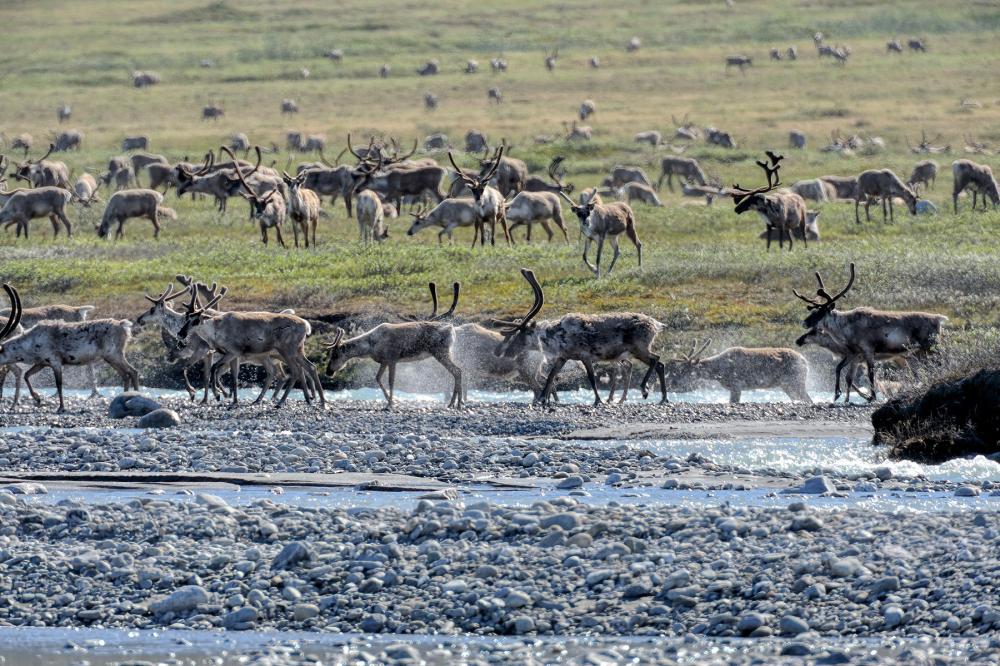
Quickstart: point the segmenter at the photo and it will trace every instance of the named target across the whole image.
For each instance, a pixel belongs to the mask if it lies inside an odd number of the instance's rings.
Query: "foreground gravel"
[[[55,506],[33,505],[0,493],[0,623],[22,626],[91,626],[146,628],[323,630],[327,632],[612,635],[787,636],[808,644],[818,636],[988,636],[1000,628],[1000,527],[995,513],[891,514],[846,510],[816,514],[800,502],[783,509],[587,507],[568,497],[519,508],[422,500],[414,510],[298,508],[262,500],[238,509],[211,495],[199,495],[194,504],[145,499],[114,505],[78,504],[66,499]]]

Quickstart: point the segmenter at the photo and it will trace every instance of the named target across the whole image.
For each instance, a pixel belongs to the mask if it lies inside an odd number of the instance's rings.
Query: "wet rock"
[[[290,568],[299,563],[312,561],[316,556],[310,547],[304,543],[299,541],[288,543],[274,559],[271,564],[271,570],[276,571]]]
[[[120,419],[128,417],[142,417],[152,412],[161,408],[160,403],[137,392],[125,392],[115,397],[108,406],[108,416],[113,419]]]
[[[181,425],[181,419],[177,412],[171,409],[160,408],[152,411],[140,418],[137,424],[139,428],[171,428]]]
[[[210,603],[210,595],[203,587],[196,585],[189,585],[178,589],[166,597],[149,604],[149,610],[155,615],[162,615],[168,613],[181,614],[195,609],[198,605]]]

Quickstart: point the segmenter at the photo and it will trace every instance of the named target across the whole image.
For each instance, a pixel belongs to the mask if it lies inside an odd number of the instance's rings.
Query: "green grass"
[[[391,133],[407,142],[443,130],[457,147],[469,127],[508,139],[533,170],[541,171],[554,154],[566,155],[571,180],[580,188],[594,184],[616,163],[639,164],[655,179],[660,152],[631,143],[632,134],[649,128],[672,134],[672,114],[730,130],[742,144],[735,152],[695,145],[687,151],[724,182],[755,183],[761,178],[753,161],[766,146],[789,153],[782,174],[786,182],[827,173],[851,174],[872,167],[890,167],[905,177],[917,158],[905,148],[923,129],[956,147],[956,153],[937,157],[943,172],[929,197],[943,209],[935,218],[898,215],[896,224],[854,224],[851,205],[825,204],[820,220],[823,242],[765,253],[759,218],[735,215],[724,201],[708,209],[664,192],[666,208],[635,207],[646,261],[640,271],[628,242],[614,274],[595,281],[582,265],[573,225],[570,247],[558,242],[469,250],[469,231],[458,231],[456,245],[439,247],[433,232],[409,239],[404,219],[392,223],[390,242],[369,249],[357,244],[357,228],[339,203],[320,224],[320,245],[306,252],[263,246],[238,200],[221,220],[209,201],[167,200],[180,214],[154,242],[147,222],[130,220],[125,242],[99,241],[91,231],[94,213],[79,220],[73,241],[48,239],[48,222],[35,221],[30,242],[0,235],[0,277],[21,287],[27,303],[92,301],[104,315],[135,316],[143,309],[142,293],[158,291],[179,271],[227,284],[229,308],[290,307],[312,317],[426,309],[426,281],[462,281],[465,295],[459,311],[468,316],[517,313],[528,305],[530,292],[517,273],[519,266],[532,266],[546,287],[546,317],[574,310],[637,309],[667,321],[674,330],[668,345],[710,331],[717,339],[745,343],[791,343],[804,311],[790,289],[810,289],[817,268],[835,285],[845,278],[848,261],[858,262],[859,280],[849,304],[936,310],[952,318],[953,340],[968,341],[996,328],[1000,212],[951,214],[949,162],[960,154],[964,133],[1000,145],[1000,109],[988,74],[1000,67],[1000,7],[995,3],[737,0],[732,10],[720,2],[505,2],[501,8],[455,2],[258,2],[41,2],[6,4],[0,128],[9,136],[30,131],[39,146],[55,127],[55,105],[67,101],[75,111],[70,125],[87,133],[83,152],[62,156],[75,172],[101,169],[126,134],[149,134],[153,150],[170,156],[199,155],[238,130],[266,146],[292,128],[327,134],[335,156],[347,134]],[[586,97],[597,103],[592,144],[534,146],[537,134],[557,134]],[[885,137],[886,153],[845,159],[818,151],[836,128]],[[810,38],[817,29],[854,50],[846,68],[817,58]],[[888,56],[883,43],[894,36],[926,36],[929,53]],[[133,68],[157,70],[164,83],[147,90],[131,89],[127,74]],[[756,62],[746,75],[723,72],[724,56],[747,52]],[[789,128],[807,132],[810,148],[794,155],[784,149]],[[768,50],[793,44],[800,50],[797,62],[768,62]],[[200,122],[200,106],[211,101],[226,108],[219,123]],[[492,76],[487,60],[502,52],[511,64],[508,75]],[[433,57],[442,63],[442,75],[417,77],[415,67]],[[541,66],[545,49],[560,46],[558,68],[551,75]],[[281,118],[279,102],[294,97],[303,111],[295,118]],[[507,101],[499,108],[487,105],[486,89],[499,84]],[[425,90],[439,94],[442,106],[432,114],[422,109]],[[624,45],[633,34],[643,38],[643,50],[626,55]],[[480,60],[479,75],[459,73],[467,57]],[[960,113],[962,98],[977,98],[983,108]],[[331,47],[345,50],[343,63],[321,57]],[[383,61],[393,66],[390,79],[376,77]],[[600,71],[585,66],[591,54],[602,58]],[[307,81],[297,77],[302,66],[312,71]]]

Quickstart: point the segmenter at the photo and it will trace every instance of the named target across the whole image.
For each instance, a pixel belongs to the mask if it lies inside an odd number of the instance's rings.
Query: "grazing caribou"
[[[863,171],[858,177],[858,188],[855,198],[855,211],[856,223],[860,224],[859,207],[861,199],[865,199],[866,220],[870,222],[870,204],[881,198],[883,214],[883,222],[887,220],[886,209],[888,203],[888,220],[894,222],[892,199],[896,197],[902,198],[912,216],[916,214],[916,195],[895,173],[888,169]]]
[[[985,211],[987,198],[992,202],[995,209],[1000,202],[1000,189],[991,169],[988,165],[980,164],[964,159],[953,161],[952,167],[953,177],[953,200],[954,210],[957,215],[957,202],[959,194],[967,188],[971,188],[973,195],[972,207],[975,211],[977,194],[982,196]]]

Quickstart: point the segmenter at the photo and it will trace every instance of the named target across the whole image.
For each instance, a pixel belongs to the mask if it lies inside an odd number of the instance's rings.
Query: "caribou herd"
[[[15,228],[15,237],[28,236],[31,219],[49,217],[55,234],[74,231],[66,209],[71,204],[86,208],[105,203],[104,212],[95,229],[100,237],[123,238],[127,219],[147,218],[158,238],[163,219],[177,219],[176,211],[164,205],[163,195],[173,187],[177,196],[208,197],[222,216],[231,197],[242,197],[249,205],[249,218],[259,224],[261,241],[267,245],[272,230],[280,246],[286,247],[284,233],[291,224],[295,248],[316,246],[325,196],[331,205],[342,198],[348,217],[356,217],[362,243],[378,243],[388,240],[392,220],[407,210],[413,219],[406,236],[430,227],[439,228],[439,242],[462,226],[473,229],[473,243],[496,245],[499,230],[504,244],[515,245],[514,229],[525,226],[525,240],[530,242],[534,223],[541,224],[551,242],[555,225],[570,241],[562,210],[565,204],[578,219],[585,267],[599,278],[604,242],[610,243],[614,254],[604,274],[610,273],[619,255],[618,236],[624,233],[635,247],[641,267],[642,247],[637,231],[636,202],[657,208],[664,205],[657,192],[665,184],[672,193],[676,177],[685,196],[704,198],[709,205],[723,195],[739,198],[734,212],[754,211],[763,219],[768,250],[775,232],[780,248],[793,239],[819,241],[818,211],[808,210],[806,202],[853,201],[858,224],[862,203],[869,222],[871,204],[882,204],[883,220],[895,222],[894,201],[901,201],[911,215],[935,208],[918,193],[934,187],[940,166],[930,158],[916,163],[906,181],[889,169],[871,169],[854,176],[827,175],[799,180],[782,189],[769,180],[765,190],[723,186],[718,176],[710,176],[697,159],[676,154],[685,148],[670,147],[674,154],[659,158],[660,174],[655,184],[641,167],[617,164],[597,186],[585,188],[574,202],[574,184],[565,182],[565,157],[554,157],[544,176],[531,174],[527,162],[511,155],[513,148],[505,141],[491,149],[485,134],[473,129],[466,136],[465,154],[482,154],[471,166],[460,166],[444,135],[430,136],[425,143],[445,152],[452,168],[448,170],[430,156],[415,157],[418,141],[406,152],[396,139],[382,140],[372,136],[366,148],[355,149],[348,134],[345,149],[330,163],[324,153],[325,137],[289,133],[289,146],[318,153],[318,161],[302,162],[290,176],[291,156],[285,169],[263,164],[263,155],[277,150],[252,146],[244,135],[193,164],[187,157],[173,164],[164,156],[146,152],[148,136],[127,136],[122,145],[133,154],[111,157],[102,173],[83,172],[73,181],[66,163],[49,157],[60,148],[54,142],[41,157],[32,158],[28,147],[18,163],[0,154],[0,168],[28,186],[6,191],[6,181],[0,179],[0,224]],[[953,208],[957,214],[960,194],[971,192],[972,208],[1000,205],[1000,189],[990,167],[965,158],[953,161]],[[677,137],[702,137],[702,130],[686,119],[677,122]],[[734,146],[730,135],[710,127],[703,130],[707,141]],[[947,149],[931,146],[925,134],[917,153],[940,152]],[[661,143],[659,132],[635,135],[640,140]],[[792,133],[792,147],[804,147],[806,138],[796,131]],[[967,151],[988,154],[972,139],[966,138]],[[236,157],[236,150],[257,155],[254,163]],[[594,104],[588,100],[581,108],[581,115],[593,114]],[[597,243],[596,263],[588,258],[590,243]],[[106,201],[99,196],[102,186],[115,190]],[[347,152],[355,162],[339,163]],[[839,138],[845,147],[856,137]],[[148,188],[140,187],[140,178],[148,178]],[[875,136],[861,141],[883,141]]]
[[[432,359],[453,378],[447,405],[459,409],[465,403],[470,381],[503,380],[514,377],[533,392],[535,404],[547,405],[558,399],[556,379],[570,361],[583,367],[596,405],[602,405],[595,364],[610,364],[612,380],[625,379],[621,401],[627,396],[634,360],[647,366],[638,388],[648,398],[650,380],[659,381],[660,403],[668,402],[667,392],[689,392],[701,382],[714,381],[730,392],[730,402],[738,403],[744,390],[778,388],[795,401],[812,402],[808,390],[809,362],[795,349],[731,347],[709,358],[701,357],[711,342],[693,345],[691,352],[667,360],[654,348],[668,326],[643,312],[619,312],[599,314],[568,313],[554,320],[538,320],[545,303],[543,287],[531,269],[520,269],[533,294],[532,305],[522,317],[456,324],[455,320],[461,285],[454,283],[451,307],[439,315],[436,284],[429,284],[433,308],[428,316],[401,316],[349,337],[344,329],[337,327],[320,342],[326,356],[325,375],[334,376],[352,359],[369,358],[379,366],[375,378],[390,408],[394,405],[397,365]],[[254,403],[258,405],[272,388],[276,407],[281,407],[296,386],[306,402],[325,407],[326,399],[318,370],[307,354],[306,343],[314,334],[313,324],[291,311],[227,311],[219,308],[229,289],[216,283],[209,286],[183,274],[176,276],[183,288],[176,291],[172,283],[156,297],[145,295],[151,306],[133,321],[87,318],[95,307],[55,305],[24,309],[17,288],[3,284],[11,308],[0,313],[7,321],[0,329],[0,394],[8,371],[15,376],[14,407],[18,403],[22,378],[37,405],[44,401],[31,385],[31,378],[45,367],[53,371],[60,412],[64,411],[63,370],[70,366],[87,366],[94,394],[98,393],[92,365],[103,360],[120,375],[125,390],[139,389],[139,374],[126,358],[126,349],[134,336],[152,325],[159,327],[169,361],[183,361],[185,384],[193,401],[197,395],[188,378],[188,368],[203,364],[204,403],[228,395],[230,408],[238,407],[238,380],[241,363],[263,366],[267,376]],[[834,402],[841,397],[841,377],[846,368],[846,402],[852,389],[871,402],[877,397],[876,362],[888,359],[904,367],[931,354],[940,342],[946,316],[923,312],[889,312],[863,307],[840,311],[837,306],[855,284],[856,270],[852,262],[846,287],[831,296],[818,272],[815,298],[791,291],[807,305],[806,332],[794,342],[799,346],[814,344],[836,355]],[[868,390],[855,385],[858,367],[867,367]],[[228,368],[231,383],[227,393],[219,381]],[[753,194],[744,192],[733,197],[741,202]],[[181,310],[171,304],[184,298]],[[388,388],[382,381],[388,370]],[[613,382],[608,403],[616,390]]]

